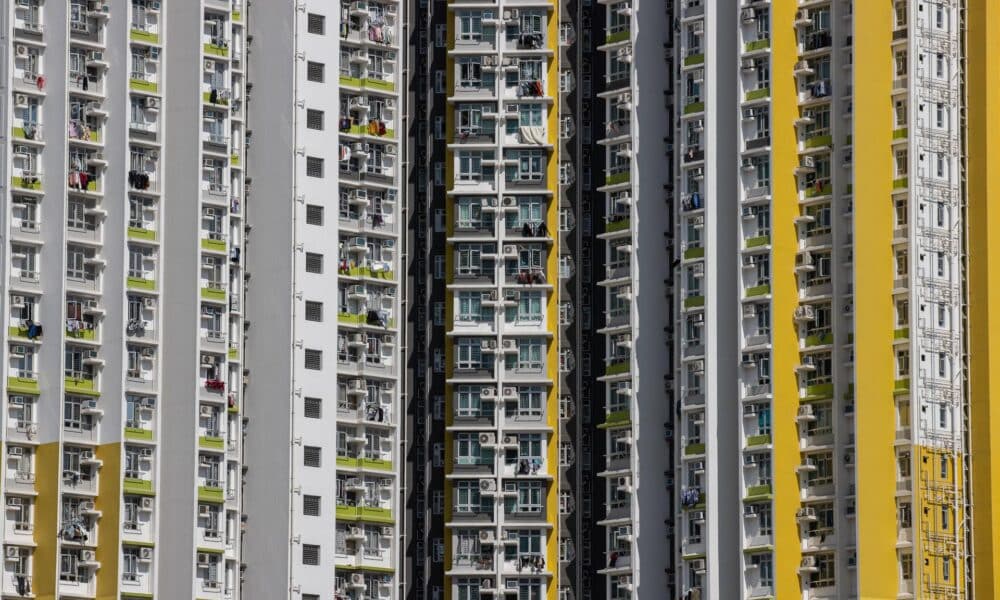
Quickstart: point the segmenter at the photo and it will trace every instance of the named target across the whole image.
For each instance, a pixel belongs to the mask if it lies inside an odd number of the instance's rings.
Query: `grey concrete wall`
[[[248,168],[253,177],[246,203],[247,222],[252,228],[244,250],[254,278],[246,289],[246,319],[251,323],[245,348],[245,365],[253,375],[244,397],[244,415],[249,419],[244,459],[249,470],[245,478],[243,511],[248,515],[247,531],[243,539],[243,559],[247,566],[242,595],[245,600],[273,600],[289,596],[290,478],[289,452],[292,324],[289,312],[292,298],[294,133],[293,117],[295,74],[293,67],[295,6],[291,2],[254,2],[249,31],[254,38],[249,50],[249,81],[256,83],[248,107],[248,129],[253,130],[252,144],[248,152]],[[326,510],[333,510],[332,502],[327,502]],[[335,122],[333,114],[328,121],[331,127]],[[332,30],[336,21],[328,18]],[[327,211],[332,220],[336,212]]]

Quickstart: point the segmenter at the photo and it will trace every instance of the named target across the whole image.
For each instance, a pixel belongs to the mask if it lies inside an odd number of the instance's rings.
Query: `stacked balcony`
[[[553,149],[548,125],[552,108],[553,45],[548,38],[549,5],[542,1],[485,9],[456,3],[451,7],[457,35],[449,55],[455,59],[455,84],[450,101],[455,129],[445,133],[454,160],[448,242],[454,268],[448,287],[453,306],[450,336],[455,362],[447,367],[453,412],[448,429],[452,442],[449,477],[454,481],[447,543],[455,548],[446,572],[458,592],[502,593],[504,589],[543,595],[558,567],[546,563],[552,542],[548,511],[558,470],[549,460],[556,433],[549,427],[554,324],[547,322],[556,276],[552,271],[555,232],[549,232],[552,196],[548,172]]]

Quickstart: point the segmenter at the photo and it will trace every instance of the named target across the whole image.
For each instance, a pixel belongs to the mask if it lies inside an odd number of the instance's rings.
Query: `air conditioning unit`
[[[807,169],[815,169],[815,158],[812,156],[803,156],[800,162],[800,166]]]
[[[486,447],[491,447],[496,445],[496,438],[495,434],[491,433],[481,433],[478,438],[481,446]]]
[[[699,573],[705,571],[705,561],[706,560],[702,559],[691,560],[689,564],[692,570]]]
[[[758,505],[754,504],[745,504],[743,514],[748,517],[756,517],[759,513],[759,509]]]
[[[699,180],[704,178],[704,171],[703,167],[698,167],[691,169],[690,174],[693,179]]]
[[[382,527],[380,532],[383,537],[390,538],[394,535],[393,527],[389,526]]]
[[[80,554],[82,562],[90,562],[95,560],[95,555],[94,551],[90,550],[83,550]]]
[[[811,555],[810,556],[806,556],[802,558],[801,563],[801,567],[808,568],[815,568],[816,564],[816,557]]]
[[[215,69],[215,61],[210,59],[206,59],[204,62],[204,70],[207,71],[214,71]]]
[[[756,169],[756,166],[752,158],[747,157],[742,159],[741,166],[742,170],[747,171],[751,171]],[[747,206],[743,208],[748,208]]]
[[[13,546],[8,546],[6,550],[6,556],[9,558],[20,558],[20,548]]]
[[[491,545],[495,543],[495,536],[494,531],[490,530],[481,530],[479,533],[479,542],[482,544],[487,544]]]
[[[155,307],[156,303],[156,298],[151,296],[149,297],[143,297],[143,306],[147,308],[151,308]]]
[[[743,353],[741,359],[741,366],[748,368],[756,366],[757,362],[756,358],[753,354],[749,353]]]
[[[9,507],[21,507],[23,503],[22,498],[18,497],[8,497],[6,504]]]
[[[755,70],[756,68],[755,60],[750,58],[746,58],[741,60],[741,66],[742,70],[747,71]]]
[[[516,447],[518,444],[518,439],[516,435],[504,435],[502,439],[502,445],[506,447]]]
[[[159,99],[155,97],[149,96],[151,97],[146,97],[145,102],[145,108],[150,109],[159,109]]]
[[[701,522],[705,521],[705,511],[693,511],[689,513],[689,518],[693,521],[697,522]]]
[[[15,94],[15,105],[23,107],[28,105],[28,96],[24,94]]]
[[[204,417],[209,417],[213,416],[213,410],[211,406],[207,405],[202,405],[200,408],[200,415]]]
[[[153,548],[147,547],[141,547],[140,552],[139,559],[142,561],[147,562],[151,561],[153,557]]]
[[[492,399],[496,398],[496,388],[492,387],[485,387],[481,389],[481,399],[485,400]]]
[[[25,403],[25,397],[18,395],[8,397],[10,405],[16,405],[23,406]]]
[[[25,145],[16,144],[13,148],[13,152],[14,154],[22,157],[27,156],[31,154],[31,148]]]
[[[510,339],[505,339],[503,342],[503,349],[506,351],[517,351],[517,344],[516,340]]]
[[[757,414],[757,405],[753,404],[747,404],[743,406],[743,417],[755,417]]]
[[[201,360],[201,365],[216,365],[216,357],[209,355],[202,355]]]
[[[756,466],[757,462],[757,455],[753,454],[745,454],[744,457],[744,466]]]
[[[743,304],[743,308],[742,310],[744,318],[752,318],[756,317],[757,313],[757,305],[753,303]]]
[[[198,553],[198,565],[209,565],[211,562],[210,558],[210,554],[202,552],[203,553]]]
[[[364,585],[364,578],[363,574],[359,573],[353,573],[351,576],[351,580],[352,584],[360,585]]]
[[[8,456],[19,457],[24,456],[24,448],[17,446],[8,446],[7,452]]]
[[[744,255],[742,258],[742,265],[745,267],[751,267],[756,265],[757,259],[757,255]]]
[[[22,44],[18,44],[15,49],[16,56],[21,57],[27,57],[29,52],[28,46]]]
[[[155,356],[155,348],[151,347],[146,347],[141,350],[141,355],[146,358],[151,358]]]
[[[396,147],[394,144],[390,144],[385,147],[385,153],[390,156],[392,156],[396,154]]]
[[[742,116],[743,120],[752,120],[756,118],[756,112],[754,108],[744,108],[742,111]]]
[[[481,479],[479,486],[481,492],[488,493],[495,493],[497,490],[497,484],[495,479]]]
[[[140,450],[140,457],[147,458],[151,458],[154,453],[154,449],[150,447],[145,447]]]
[[[794,311],[794,318],[801,320],[811,320],[815,318],[815,306],[806,304],[808,305],[801,305],[796,307]]]
[[[516,257],[518,253],[516,245],[503,245],[503,257]]]
[[[695,35],[702,35],[704,32],[704,21],[698,20],[693,23],[691,28],[691,32]]]
[[[140,508],[145,511],[149,511],[153,510],[155,501],[154,497],[142,497],[140,504]]]
[[[154,408],[156,401],[154,397],[144,397],[141,401],[141,406],[147,408]]]
[[[756,11],[752,8],[743,8],[741,11],[741,19],[743,23],[748,24],[756,21]]]
[[[13,307],[21,307],[25,306],[25,297],[21,295],[11,295],[11,303]]]

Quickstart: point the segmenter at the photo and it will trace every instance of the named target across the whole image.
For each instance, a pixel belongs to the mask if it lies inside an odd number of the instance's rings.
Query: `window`
[[[303,451],[303,462],[304,466],[317,468],[321,467],[321,454],[322,450],[320,447],[310,446],[304,446]]]
[[[482,13],[479,11],[464,11],[459,14],[459,34],[458,39],[465,41],[479,41],[482,37]]]
[[[903,581],[910,581],[913,577],[913,559],[912,554],[902,554],[899,559],[900,567],[900,576]]]
[[[484,308],[481,303],[482,293],[477,291],[471,292],[460,292],[457,320],[464,322],[471,322],[484,321],[490,310]]]
[[[304,400],[304,416],[307,418],[313,418],[317,419],[322,417],[322,399],[313,397],[306,397]]]
[[[320,496],[310,495],[303,495],[303,514],[307,516],[320,516],[321,498]]]
[[[518,352],[516,359],[516,368],[520,370],[539,370],[543,368],[544,364],[545,343],[540,339],[520,339],[517,344]]]
[[[322,63],[310,61],[307,64],[307,77],[308,81],[319,82],[323,82],[325,77],[325,65]]]
[[[309,177],[313,177],[320,178],[324,177],[324,161],[322,158],[314,157],[306,157],[306,175]]]
[[[322,322],[323,318],[323,303],[316,301],[305,301],[305,318],[307,321]]]
[[[305,256],[305,268],[306,272],[320,274],[323,272],[323,254],[311,253],[307,252]]]
[[[455,512],[460,513],[469,513],[481,511],[482,506],[482,501],[479,484],[478,480],[462,480],[455,483]]]
[[[817,571],[810,575],[810,586],[816,588],[833,586],[835,583],[835,559],[833,553],[814,554]]]
[[[307,29],[310,34],[325,35],[325,16],[312,13],[308,13],[308,22]]]
[[[481,87],[482,83],[482,66],[480,57],[466,57],[459,60],[459,87],[472,89]]]
[[[315,109],[307,109],[306,114],[306,127],[309,129],[320,130],[324,130],[324,111]]]
[[[751,564],[757,567],[759,580],[758,586],[767,587],[773,586],[773,561],[771,553],[757,553],[751,555]]]
[[[309,544],[303,544],[302,553],[302,563],[305,565],[318,566],[320,563],[320,546]]]
[[[479,416],[481,413],[481,388],[478,386],[458,386],[455,396],[456,404],[456,415],[469,417],[474,416]]]
[[[306,349],[304,353],[304,368],[311,370],[322,370],[322,351],[314,349]]]
[[[322,206],[314,205],[306,205],[306,224],[311,225],[322,226],[324,219],[324,209]]]

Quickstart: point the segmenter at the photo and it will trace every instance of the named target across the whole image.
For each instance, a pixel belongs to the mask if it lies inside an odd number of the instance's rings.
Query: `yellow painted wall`
[[[59,489],[62,468],[60,446],[58,441],[39,445],[36,449],[36,462],[35,466],[36,478],[35,488],[37,492],[34,519],[34,536],[37,546],[34,552],[32,576],[32,590],[36,597],[43,600],[51,600],[55,598],[56,586],[58,580],[59,566],[57,543],[57,530],[60,518]]]
[[[969,329],[972,456],[973,543],[974,597],[978,600],[1000,600],[1000,451],[1000,386],[994,386],[990,375],[1000,374],[1000,235],[1000,203],[996,191],[1000,185],[1000,150],[995,141],[1000,130],[1000,5],[994,0],[967,0],[968,102],[968,119],[972,125],[968,131],[968,264],[969,320],[974,326]]]
[[[799,485],[796,467],[800,462],[798,425],[796,420],[799,391],[795,368],[799,362],[797,326],[793,318],[798,296],[797,278],[794,267],[798,244],[798,231],[794,219],[799,215],[797,178],[794,172],[798,162],[797,133],[794,121],[799,115],[797,85],[793,70],[797,57],[797,36],[793,21],[797,6],[796,0],[773,0],[771,32],[772,112],[771,126],[772,144],[772,303],[772,383],[773,387],[772,418],[774,505],[774,571],[776,598],[792,597],[800,592],[800,578],[797,572],[801,559],[799,526],[794,515],[800,506]]]
[[[891,40],[894,19],[892,2],[854,2],[854,80],[863,84],[854,86],[854,254],[859,260],[855,264],[855,375],[857,462],[857,509],[858,589],[861,600],[896,598],[899,579],[890,575],[896,572],[896,540],[894,428],[886,425],[894,422],[894,358],[892,349],[894,314],[892,291],[894,278],[892,193],[893,157],[891,152],[893,121],[891,93],[894,67]]]
[[[121,478],[121,443],[115,442],[102,445],[97,448],[96,457],[103,462],[100,472],[98,496],[94,506],[103,514],[98,522],[99,544],[96,550],[96,559],[100,562],[101,566],[96,575],[98,600],[117,600],[120,577],[119,572],[120,508],[122,501]]]
[[[918,457],[915,481],[919,481],[918,508],[914,513],[914,523],[924,535],[930,536],[931,542],[921,549],[923,560],[915,561],[914,567],[920,582],[927,580],[932,584],[964,589],[964,563],[954,557],[965,544],[955,539],[956,524],[961,523],[964,516],[959,500],[964,494],[961,477],[956,481],[956,465],[961,468],[961,458],[939,449],[916,446],[913,451]],[[951,568],[948,581],[944,579],[942,560],[950,560]],[[941,462],[942,455],[948,459],[947,474],[942,477]],[[942,516],[942,507],[948,507],[948,518]]]

